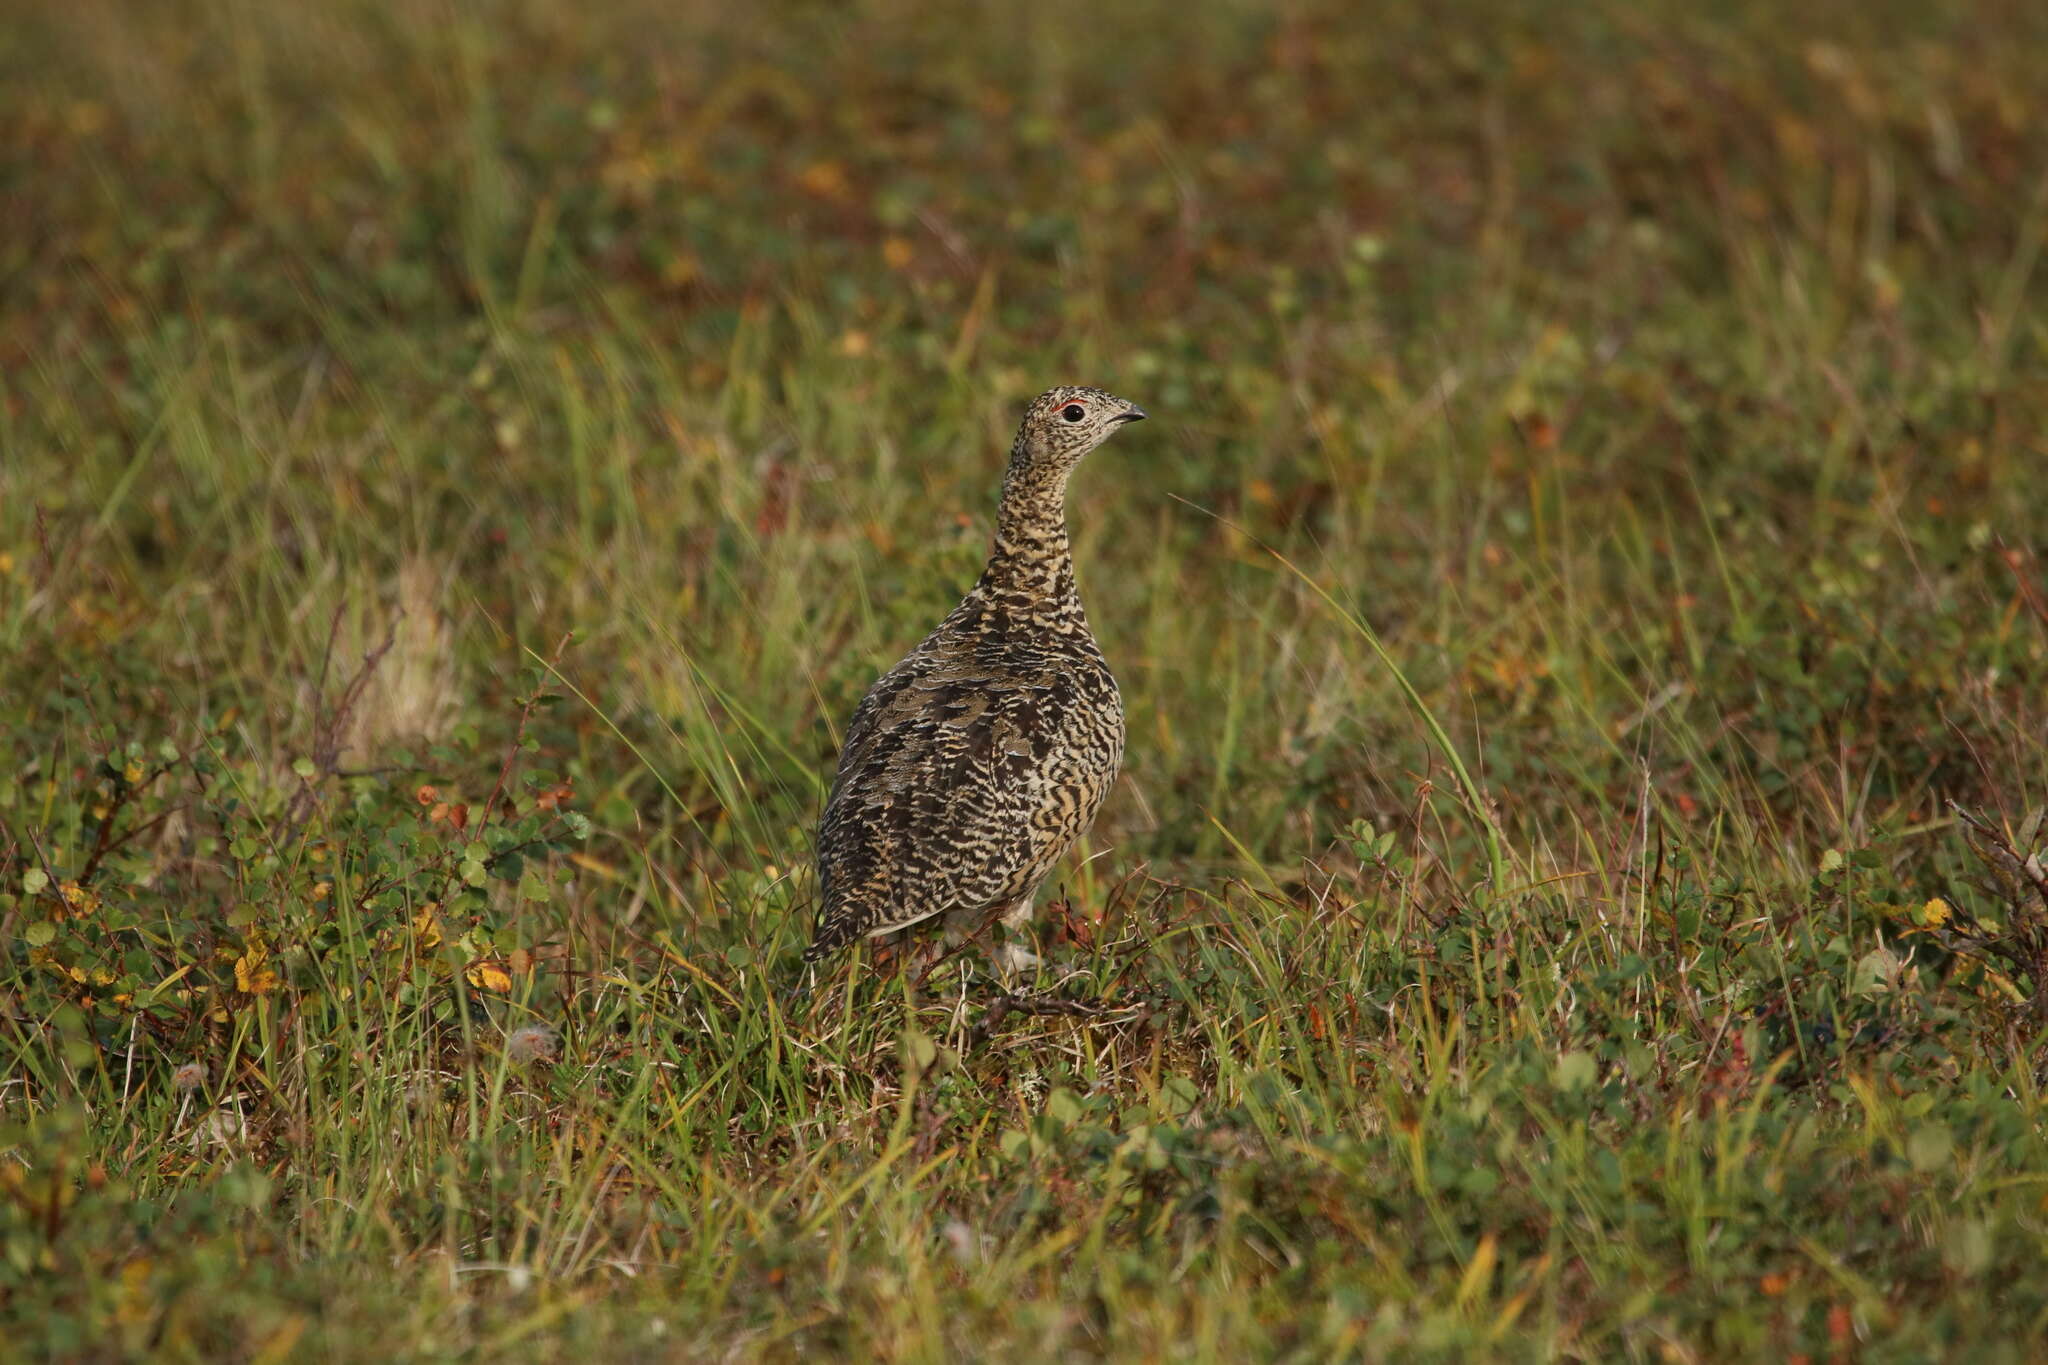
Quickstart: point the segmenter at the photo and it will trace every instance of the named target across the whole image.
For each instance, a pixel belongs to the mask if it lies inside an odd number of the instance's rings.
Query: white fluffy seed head
[[[545,1024],[531,1023],[512,1029],[506,1036],[505,1046],[508,1057],[515,1063],[524,1064],[553,1061],[559,1054],[559,1039],[555,1032]]]

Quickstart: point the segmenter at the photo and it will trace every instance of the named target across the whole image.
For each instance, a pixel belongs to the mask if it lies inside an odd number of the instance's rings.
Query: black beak
[[[1144,420],[1147,415],[1142,409],[1133,405],[1127,411],[1117,414],[1112,420],[1117,423],[1121,423]]]

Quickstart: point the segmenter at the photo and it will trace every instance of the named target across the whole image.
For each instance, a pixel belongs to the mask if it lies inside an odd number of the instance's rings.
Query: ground
[[[2048,1327],[2048,1148],[2042,1125],[2030,815],[2048,805],[2047,8],[2034,3],[1302,3],[778,6],[72,0],[11,18],[0,50],[0,970],[0,1336],[64,1359],[1077,1359],[2021,1360]],[[1042,896],[1035,987],[1106,1012],[989,1018],[970,956],[914,990],[861,956],[793,992],[812,899],[807,848],[844,719],[865,685],[957,600],[983,555],[1004,446],[1028,395],[1057,381],[1102,384],[1153,414],[1080,470],[1071,506],[1082,590],[1131,712],[1126,774],[1089,841]]]

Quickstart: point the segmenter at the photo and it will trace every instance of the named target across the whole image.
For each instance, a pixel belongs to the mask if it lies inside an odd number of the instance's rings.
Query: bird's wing
[[[1072,670],[1030,654],[989,658],[965,651],[911,656],[877,683],[854,713],[820,829],[819,858],[823,907],[811,955],[820,955],[856,938],[952,910],[989,908],[1024,891],[1054,863],[1101,800],[1098,788],[1068,771],[1067,739],[1081,696]]]

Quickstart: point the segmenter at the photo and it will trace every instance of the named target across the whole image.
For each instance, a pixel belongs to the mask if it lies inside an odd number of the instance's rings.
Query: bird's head
[[[1064,385],[1041,394],[1026,409],[1013,450],[1013,461],[1068,470],[1125,424],[1146,418],[1143,410],[1132,403],[1100,389]]]

